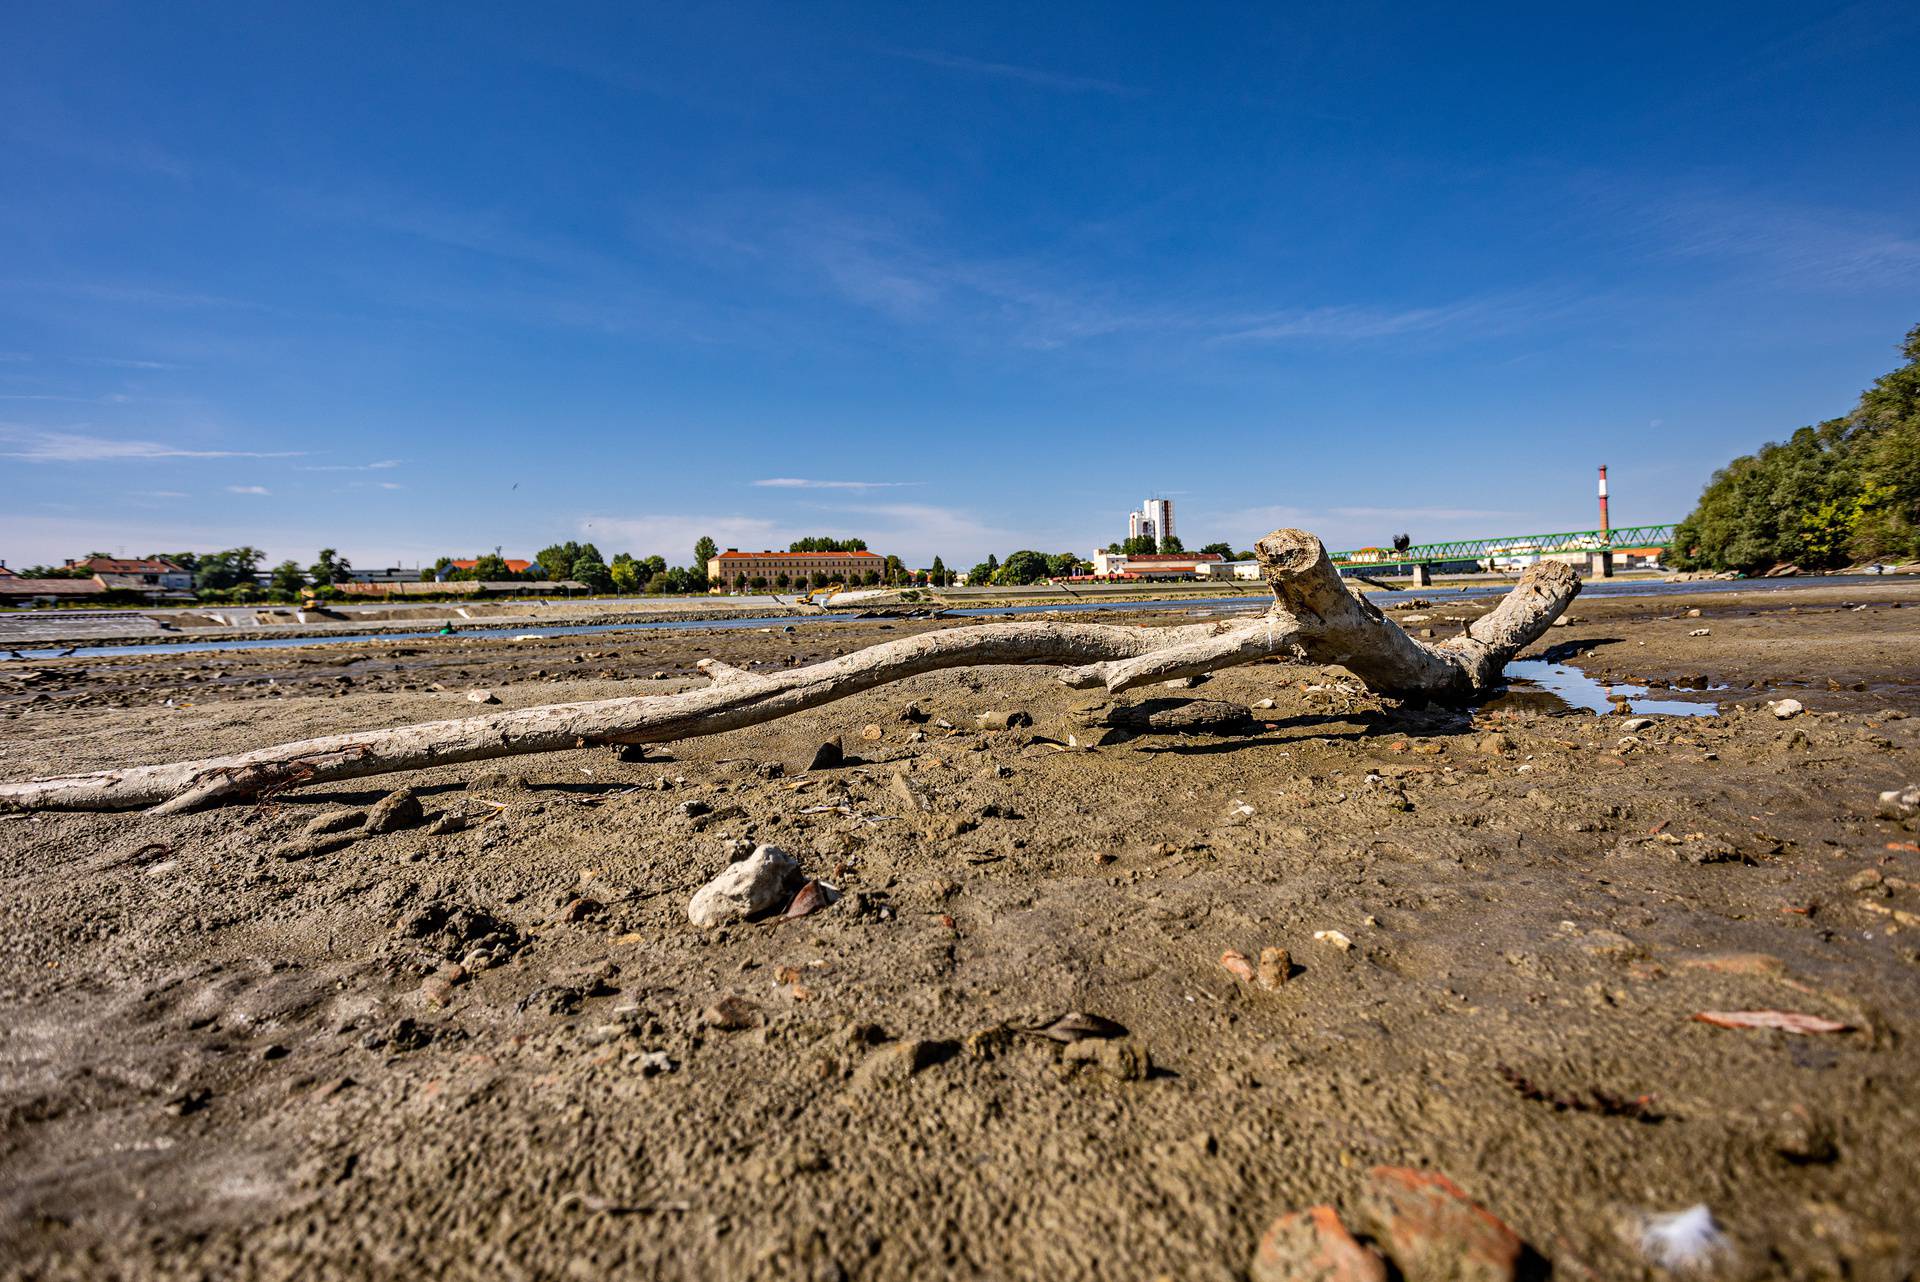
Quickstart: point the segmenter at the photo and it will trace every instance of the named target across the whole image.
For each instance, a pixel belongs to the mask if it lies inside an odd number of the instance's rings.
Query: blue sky
[[[1125,512],[1150,493],[1173,495],[1188,544],[1302,524],[1338,545],[1591,526],[1594,466],[1610,464],[1616,522],[1678,518],[1726,458],[1848,407],[1920,317],[1920,8],[1909,3],[1455,7],[1373,5],[132,5],[14,1],[0,12],[0,550],[11,565],[101,551],[262,546],[276,559],[334,545],[366,566],[501,548],[515,556],[567,537],[684,562],[697,535],[756,549],[809,533],[864,534],[877,550],[962,564],[1021,546],[1086,550],[1125,534]]]

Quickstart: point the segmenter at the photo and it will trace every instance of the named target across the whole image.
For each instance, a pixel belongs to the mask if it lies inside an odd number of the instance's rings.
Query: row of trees
[[[1739,457],[1714,474],[1694,511],[1677,526],[1668,559],[1679,568],[1761,572],[1780,564],[1794,564],[1806,570],[1828,569],[1879,559],[1920,559],[1920,324],[1907,333],[1902,350],[1907,363],[1877,380],[1847,415],[1797,430],[1788,441],[1766,444],[1755,454]]]
[[[1141,556],[1159,553],[1183,553],[1185,549],[1182,540],[1176,535],[1171,535],[1157,544],[1152,536],[1140,535],[1109,544],[1104,550],[1110,554],[1123,554],[1129,556]],[[1228,542],[1215,542],[1204,545],[1200,550],[1200,554],[1217,554],[1224,560],[1252,560],[1254,554],[1250,551],[1235,551]]]

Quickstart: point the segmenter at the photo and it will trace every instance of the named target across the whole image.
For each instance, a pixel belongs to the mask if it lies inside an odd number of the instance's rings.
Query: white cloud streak
[[[0,424],[0,457],[39,463],[138,461],[166,459],[282,458],[303,456],[306,451],[252,451],[192,449],[148,440],[107,438],[77,432]]]
[[[918,481],[871,481],[825,480],[783,477],[754,480],[751,484],[757,487],[797,489],[863,490],[912,487],[926,484]]]
[[[226,487],[227,492],[238,495],[265,496],[271,495],[272,491],[262,485],[230,485]]]
[[[1102,79],[924,50],[882,49],[886,55],[941,68],[998,79],[1010,80],[1049,90],[1073,93],[1096,93],[1117,96],[1136,96],[1139,91],[1123,84]]]

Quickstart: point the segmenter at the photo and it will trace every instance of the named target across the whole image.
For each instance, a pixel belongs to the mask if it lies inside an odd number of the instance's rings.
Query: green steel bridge
[[[1339,568],[1382,570],[1453,561],[1483,561],[1498,556],[1519,557],[1543,554],[1667,546],[1673,538],[1674,523],[1616,527],[1605,533],[1597,530],[1503,536],[1414,545],[1404,550],[1368,548],[1330,554]]]

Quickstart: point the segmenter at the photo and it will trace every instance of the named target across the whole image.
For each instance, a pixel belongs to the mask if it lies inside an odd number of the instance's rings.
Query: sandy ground
[[[1221,673],[1198,690],[1135,692],[1121,702],[1273,699],[1255,733],[1232,737],[1106,734],[1103,701],[1034,670],[980,669],[918,678],[764,727],[688,742],[638,762],[584,750],[294,792],[266,804],[174,817],[66,814],[0,818],[0,1277],[1240,1278],[1275,1215],[1321,1201],[1350,1213],[1376,1163],[1440,1170],[1514,1228],[1558,1278],[1659,1277],[1638,1245],[1643,1216],[1706,1203],[1729,1235],[1714,1277],[1909,1278],[1920,1263],[1920,851],[1912,825],[1875,817],[1876,793],[1920,778],[1920,585],[1581,602],[1539,648],[1609,678],[1726,689],[1659,694],[1721,703],[1721,715],[1636,728],[1518,693],[1465,712],[1390,707],[1335,670],[1264,664]],[[706,654],[759,666],[801,663],[936,624],[860,624],[761,633],[600,635],[521,644],[463,638],[229,654],[57,661],[0,667],[0,778],[230,751],[326,731],[460,714],[474,685],[515,706],[683,686]],[[779,845],[847,895],[814,916],[698,930],[685,906],[743,838]],[[315,816],[370,804],[403,783],[465,831],[404,827],[300,859],[285,846]],[[1700,1023],[1697,1012],[1769,1009],[1822,1016],[1850,1030],[1805,1036]],[[1065,1044],[1028,1032],[1076,1011],[1124,1026],[1117,1042]],[[1287,948],[1291,977],[1268,991],[1219,961]],[[838,735],[855,763],[806,772],[814,747]],[[1033,724],[979,731],[978,714],[1013,709]],[[1466,610],[1410,608],[1445,636]],[[1791,694],[1809,711],[1780,721],[1765,703]]]

